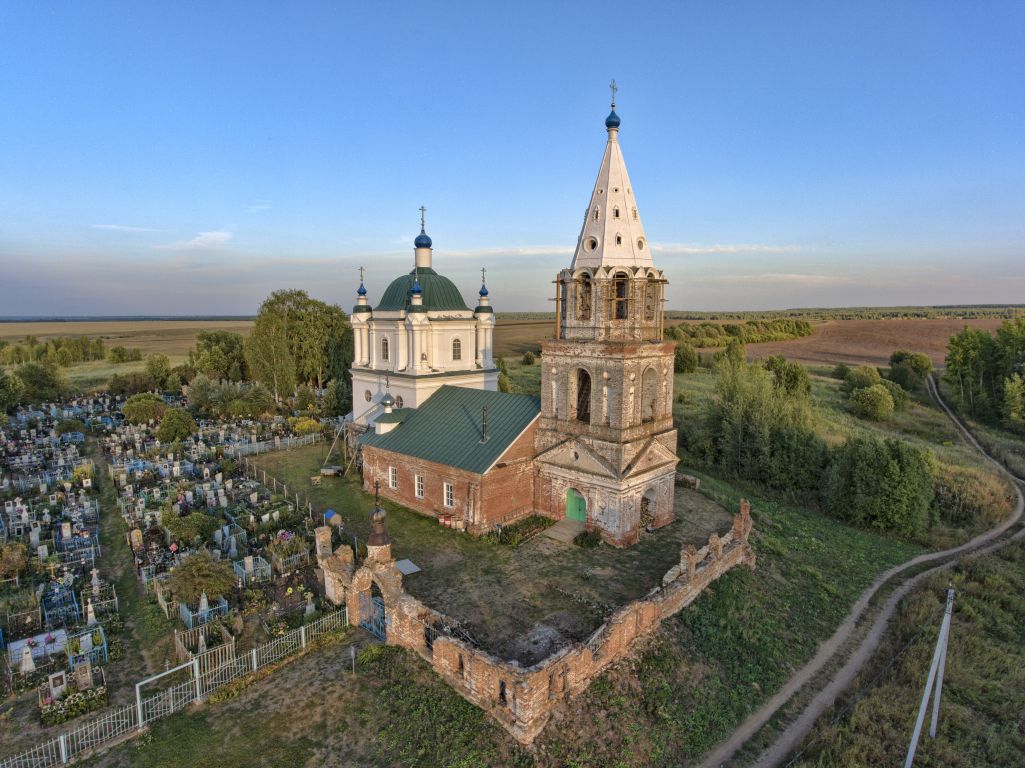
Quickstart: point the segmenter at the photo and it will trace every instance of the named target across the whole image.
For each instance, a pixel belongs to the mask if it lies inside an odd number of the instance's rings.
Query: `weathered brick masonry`
[[[728,533],[712,535],[701,550],[689,545],[681,550],[680,561],[667,572],[659,585],[643,598],[621,607],[584,642],[571,644],[529,668],[496,657],[456,637],[438,633],[438,628],[455,623],[405,592],[388,546],[370,553],[361,568],[354,567],[350,547],[344,546],[334,553],[330,552],[330,528],[317,529],[318,562],[323,570],[327,595],[337,603],[347,602],[351,623],[359,623],[359,594],[368,592],[375,583],[381,591],[386,607],[388,644],[409,648],[420,654],[455,690],[500,722],[520,743],[530,744],[542,731],[558,704],[585,690],[596,676],[629,653],[634,643],[666,619],[694,601],[709,584],[735,566],[744,564],[754,568],[755,556],[748,539],[752,528],[749,503],[744,499]]]

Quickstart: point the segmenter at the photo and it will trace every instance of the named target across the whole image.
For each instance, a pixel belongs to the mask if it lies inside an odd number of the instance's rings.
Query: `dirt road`
[[[782,689],[759,709],[750,715],[728,740],[709,754],[701,764],[701,768],[716,768],[727,765],[736,752],[751,738],[802,688],[839,654],[868,607],[872,597],[885,585],[897,582],[902,574],[920,565],[941,560],[939,565],[925,570],[901,583],[886,600],[866,635],[840,670],[772,744],[761,753],[753,765],[757,768],[770,768],[781,764],[808,734],[818,719],[850,684],[875,651],[901,599],[924,579],[957,563],[963,555],[989,553],[1025,535],[1025,527],[1010,536],[1000,538],[1021,521],[1025,507],[1025,499],[1019,486],[1024,480],[1009,474],[1002,465],[988,454],[942,399],[932,377],[928,381],[930,393],[957,427],[964,439],[1011,480],[1018,497],[1015,511],[997,527],[957,547],[916,557],[881,574],[862,594],[838,629],[819,649],[815,657],[792,677]]]

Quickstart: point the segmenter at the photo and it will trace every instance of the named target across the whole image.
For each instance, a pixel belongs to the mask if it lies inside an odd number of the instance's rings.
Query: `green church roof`
[[[386,289],[375,311],[410,310],[411,289],[415,278],[419,283],[422,290],[422,304],[426,311],[462,310],[469,311],[461,295],[452,281],[436,272],[432,267],[420,267],[413,270],[408,274],[395,279]]]
[[[540,413],[540,400],[536,397],[446,385],[442,387],[411,414],[405,417],[401,425],[390,432],[380,435],[368,433],[361,437],[361,444],[481,474],[494,464],[513,442]],[[488,441],[482,444],[482,410],[485,403],[488,408]]]

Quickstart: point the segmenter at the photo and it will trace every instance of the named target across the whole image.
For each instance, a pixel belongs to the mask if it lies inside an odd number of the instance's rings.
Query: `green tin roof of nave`
[[[432,267],[420,267],[392,281],[385,291],[375,311],[409,310],[411,302],[411,290],[415,277],[419,282],[422,292],[422,303],[427,311],[468,310],[459,291],[451,280],[437,273]]]
[[[461,469],[479,474],[484,473],[540,413],[540,401],[538,397],[444,385],[412,413],[405,417],[401,425],[390,432],[380,435],[365,433],[359,441],[364,445]],[[482,410],[485,403],[488,407],[488,442],[482,443]]]

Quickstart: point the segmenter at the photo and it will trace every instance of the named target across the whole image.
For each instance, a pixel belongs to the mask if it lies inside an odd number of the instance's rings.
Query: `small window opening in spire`
[[[619,234],[617,234],[615,240],[617,246],[622,244],[622,236]]]
[[[613,210],[613,218],[618,219],[620,218],[620,210],[618,207],[614,207]]]
[[[593,218],[596,223],[599,219],[600,211],[597,205],[594,209],[593,214]]]
[[[632,217],[634,221],[638,221],[638,213],[636,207],[635,207],[633,208],[632,209]]]

